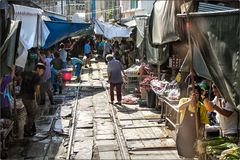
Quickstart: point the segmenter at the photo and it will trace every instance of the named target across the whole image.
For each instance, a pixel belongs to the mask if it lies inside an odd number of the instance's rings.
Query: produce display
[[[240,148],[238,147],[234,147],[223,151],[220,157],[220,160],[233,160],[240,159]]]
[[[196,147],[200,149],[197,150],[201,150],[200,148],[203,148],[203,152],[200,153],[203,153],[216,157],[222,160],[233,160],[240,159],[240,149],[237,145],[236,143],[237,143],[236,139],[232,138],[222,137],[215,137],[217,138],[206,139],[201,141],[201,143],[198,143],[198,147]]]
[[[173,88],[175,89],[171,89],[168,95],[168,98],[172,100],[178,100],[180,97],[180,92],[179,88]]]
[[[150,81],[150,84],[151,88],[155,93],[159,95],[164,96],[169,100],[171,101],[172,100],[179,100],[180,96],[180,90],[175,81],[168,83],[170,82],[165,81],[161,81],[157,79],[154,79]]]
[[[163,95],[163,94],[167,87],[169,83],[170,82],[165,81],[161,81],[156,79],[152,80],[151,79],[150,84],[151,88],[155,93],[159,95]]]
[[[139,76],[140,74],[140,66],[138,65],[134,65],[136,64],[133,65],[124,71],[125,72],[127,76],[131,77],[135,76]]]
[[[139,83],[140,87],[146,90],[150,90],[151,89],[150,84],[151,81],[155,79],[157,79],[157,77],[149,76],[145,78],[144,79],[143,81]]]

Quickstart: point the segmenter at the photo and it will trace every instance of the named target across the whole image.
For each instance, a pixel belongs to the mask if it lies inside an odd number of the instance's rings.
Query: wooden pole
[[[189,12],[186,7],[186,4],[185,6],[185,10],[187,11],[186,15],[187,21],[186,25],[187,31],[188,42],[189,50],[189,54],[188,52],[190,59],[190,66],[191,80],[192,88],[192,92],[195,93],[195,87],[194,76],[193,61],[193,56],[192,45],[191,38],[190,34],[191,34],[190,30],[192,26],[189,16]],[[199,136],[198,133],[199,128],[198,123],[198,109],[196,109],[196,103],[195,105],[195,117],[196,133],[196,138],[198,139]],[[185,2],[185,0],[184,0],[184,4]]]
[[[146,19],[144,18],[143,17],[144,21],[144,36],[143,41],[141,47],[141,51],[140,56],[141,54],[140,60],[141,66],[142,66],[144,59],[144,52],[146,49],[146,43],[145,42],[146,40],[145,35],[146,37],[147,28],[146,23]],[[142,71],[140,74],[140,79],[141,81],[143,77],[142,76]]]

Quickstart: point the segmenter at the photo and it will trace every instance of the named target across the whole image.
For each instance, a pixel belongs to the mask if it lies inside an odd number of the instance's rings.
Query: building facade
[[[71,20],[74,14],[77,13],[81,13],[81,15],[85,14],[85,21],[90,21],[94,14],[96,18],[101,18],[106,21],[110,20],[111,19],[119,19],[120,17],[120,0],[31,0],[45,10],[55,12],[59,14],[63,14],[63,15],[67,16],[68,20]]]
[[[120,0],[121,14],[122,18],[126,18],[138,15],[147,15],[151,13],[153,6],[153,4],[155,0]]]

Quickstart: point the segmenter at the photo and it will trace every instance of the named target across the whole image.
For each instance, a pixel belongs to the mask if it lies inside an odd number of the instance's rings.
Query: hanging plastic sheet
[[[152,46],[149,40],[149,33],[147,29],[145,37],[146,48],[146,52],[147,62],[151,64],[156,64],[161,65],[167,61],[169,56],[169,49],[168,45],[154,46]]]
[[[165,1],[159,0],[154,3],[154,4],[150,19],[150,28],[149,26],[150,39],[151,43],[155,45],[160,45],[176,41],[180,39],[176,29],[176,18],[175,2],[171,0]]]
[[[200,52],[198,47],[196,47],[193,43],[193,66],[194,70],[198,76],[203,77],[209,80],[211,80],[212,79],[207,67],[207,66]],[[190,57],[189,53],[188,53],[185,58],[179,71],[182,72],[190,72]]]
[[[1,60],[0,64],[1,72],[1,78],[4,74],[8,74],[11,73],[11,68],[14,63],[16,55],[17,46],[19,39],[19,35],[21,26],[21,22],[19,21],[11,21],[10,28],[9,32],[6,39],[5,40],[3,44],[0,48],[0,54]]]
[[[15,64],[20,67],[24,68],[26,63],[28,54],[27,50],[36,47],[44,45],[45,41],[47,38],[49,34],[49,32],[42,20],[42,16],[43,10],[36,8],[13,4],[14,12],[14,20],[18,20],[22,21],[21,29],[20,34],[18,51],[17,51],[19,56],[17,57],[16,62]]]
[[[206,65],[214,83],[217,85],[220,91],[224,98],[232,104],[236,106],[240,105],[240,57],[239,53],[240,47],[239,43],[240,41],[240,26],[239,19],[240,9],[232,11],[215,13],[211,14],[208,13],[195,16],[193,14],[191,17],[192,22],[191,33],[191,38],[194,44],[198,49]]]
[[[132,31],[132,29],[130,28],[123,27],[119,25],[113,24],[115,25],[108,23],[97,20],[94,20],[95,24],[94,28],[95,34],[103,35],[107,38],[110,39],[119,37],[123,37],[127,38],[131,36],[130,35]]]
[[[138,49],[141,45],[143,41],[144,37],[144,29],[146,25],[147,21],[147,19],[142,17],[142,19],[140,16],[139,18],[135,18],[137,30],[137,37],[136,46]]]

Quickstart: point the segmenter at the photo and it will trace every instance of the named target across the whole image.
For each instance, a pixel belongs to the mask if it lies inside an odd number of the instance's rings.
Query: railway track
[[[77,91],[76,95],[75,102],[73,110],[73,114],[72,123],[70,131],[70,135],[69,140],[67,153],[66,160],[70,160],[73,153],[72,150],[73,152],[73,146],[74,146],[73,144],[74,140],[74,136],[76,125],[77,112],[78,108],[78,101],[80,86],[77,86]]]
[[[93,150],[89,149],[87,151],[93,153],[89,153],[86,155],[92,155],[87,158],[96,159],[105,159],[102,157],[102,153],[108,153],[108,154],[113,151],[114,151],[116,159],[124,159],[128,160],[129,158],[128,151],[125,145],[124,138],[121,132],[118,127],[117,120],[117,118],[114,112],[113,106],[108,103],[109,96],[107,88],[103,81],[99,78],[102,87],[97,91],[97,89],[93,89],[92,86],[96,82],[94,82],[89,86],[84,89],[88,88],[93,90],[89,92],[90,98],[92,95],[92,102],[87,101],[89,102],[87,103],[93,103],[94,108],[95,108],[97,104],[96,105],[94,94],[96,94],[100,91],[101,91],[105,94],[107,98],[105,99],[101,99],[101,101],[103,101],[108,105],[106,106],[101,106],[108,110],[105,116],[108,115],[114,129],[114,138],[110,140],[107,136],[108,134],[107,132],[106,135],[106,139],[103,139],[105,138],[99,140],[98,135],[99,137],[98,130],[99,126],[96,122],[103,119],[98,119],[99,116],[97,111],[96,110],[92,116],[93,118],[93,126],[84,127],[83,126],[81,131],[84,132],[83,130],[85,129],[92,130],[93,136],[93,137],[85,137],[87,141],[88,140],[92,138],[93,138],[92,149]],[[69,138],[67,148],[66,160],[74,159],[78,159],[77,153],[75,152],[76,150],[76,146],[79,141],[80,140],[76,140],[76,136],[80,135],[79,134],[77,124],[79,123],[78,120],[83,118],[80,112],[80,114],[79,115],[79,110],[81,110],[81,112],[85,112],[84,108],[83,110],[84,105],[79,97],[84,98],[84,96],[80,96],[82,91],[81,90],[82,86],[79,85],[77,89],[76,96],[74,104],[72,118],[71,127],[69,130]],[[115,141],[117,142],[117,147],[110,148],[103,144],[100,145],[101,141],[103,142],[106,141],[106,142]],[[90,81],[92,80],[93,76],[93,69],[91,69],[88,74],[89,74]],[[102,74],[101,71],[97,65],[97,69],[94,70],[97,71],[100,78]],[[109,132],[108,128],[107,127],[105,131],[104,130],[100,131],[101,133],[103,131]],[[81,148],[86,144],[82,143],[82,146],[78,146]],[[101,134],[100,132],[100,137],[105,135],[101,135],[102,133]],[[101,126],[99,127],[103,127],[105,126]],[[104,119],[107,117],[103,118]]]
[[[78,85],[74,84],[77,88],[74,89],[74,101],[72,105],[72,113],[69,130],[69,136],[65,136],[63,144],[66,149],[65,156],[61,159],[122,159],[126,160],[131,159],[178,159],[174,147],[174,143],[171,138],[165,131],[165,127],[152,120],[159,119],[158,117],[151,117],[143,115],[142,117],[133,117],[144,113],[152,113],[153,108],[138,108],[139,111],[135,110],[130,107],[125,107],[127,111],[119,111],[117,106],[109,104],[109,97],[107,85],[103,77],[105,70],[98,65],[89,70],[87,70],[86,81]],[[161,143],[171,144],[164,148]],[[155,110],[154,116],[160,116],[160,114]],[[123,125],[130,121],[133,125]],[[131,112],[131,114],[126,114],[127,112]],[[96,88],[92,87],[94,86],[99,86]],[[122,117],[123,114],[127,117]],[[124,107],[120,108],[124,110]]]

